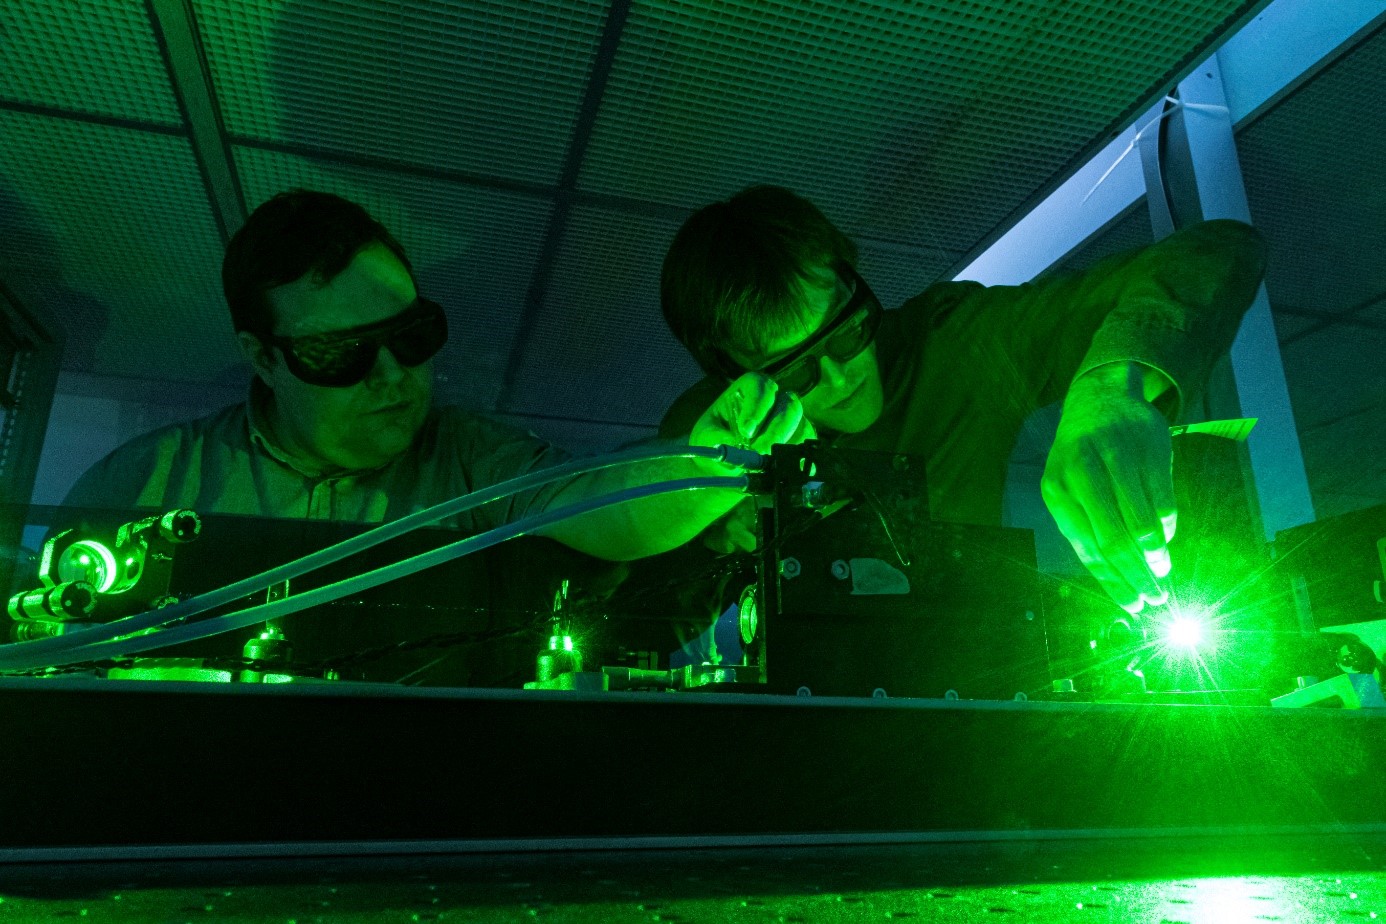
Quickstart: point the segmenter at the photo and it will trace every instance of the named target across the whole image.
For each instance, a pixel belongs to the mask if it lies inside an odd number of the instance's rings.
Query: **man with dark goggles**
[[[388,349],[402,366],[415,367],[435,356],[447,342],[448,330],[446,315],[442,306],[419,296],[411,308],[383,321],[326,333],[289,337],[270,335],[260,337],[264,342],[278,348],[284,357],[288,369],[301,381],[315,386],[338,388],[353,386],[364,380],[375,366],[381,348]]]

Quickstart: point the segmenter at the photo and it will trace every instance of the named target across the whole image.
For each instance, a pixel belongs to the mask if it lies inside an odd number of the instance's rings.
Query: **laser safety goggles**
[[[262,339],[280,350],[291,373],[307,384],[325,387],[348,387],[362,382],[374,367],[381,347],[387,348],[402,366],[414,367],[434,357],[447,341],[448,331],[445,312],[439,304],[419,297],[412,306],[399,314],[376,323],[326,333],[289,337],[270,335]]]
[[[865,281],[850,264],[842,263],[837,268],[838,276],[851,293],[847,302],[834,318],[792,353],[757,370],[775,381],[781,390],[786,390],[803,397],[813,390],[821,380],[821,359],[826,356],[839,363],[847,363],[863,352],[873,341],[881,320],[883,308]]]

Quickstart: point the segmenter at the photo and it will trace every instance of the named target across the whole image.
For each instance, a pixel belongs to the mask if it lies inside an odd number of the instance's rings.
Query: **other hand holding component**
[[[757,373],[747,373],[736,380],[703,415],[693,429],[689,442],[695,445],[712,445],[725,444],[749,448],[765,454],[777,443],[799,443],[816,436],[816,431],[804,413],[798,395],[780,390],[774,381]],[[750,552],[756,549],[756,500],[747,497],[706,529],[702,540],[712,550],[721,553]]]

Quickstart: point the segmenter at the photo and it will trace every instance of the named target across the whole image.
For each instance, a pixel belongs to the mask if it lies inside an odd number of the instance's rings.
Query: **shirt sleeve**
[[[63,505],[72,507],[127,509],[158,506],[163,503],[170,471],[175,457],[186,438],[183,428],[171,427],[139,437],[117,448],[82,474],[64,498]]]
[[[533,434],[512,426],[482,416],[454,410],[453,429],[458,462],[465,473],[471,491],[476,491],[571,460],[570,454]],[[484,531],[542,511],[572,478],[565,478],[484,505],[475,512],[477,522]]]
[[[998,388],[1012,388],[1014,398],[1035,409],[1063,398],[1072,379],[1096,367],[1112,362],[1135,361],[1159,370],[1175,385],[1158,403],[1171,420],[1205,386],[1214,362],[1229,349],[1242,317],[1253,300],[1264,273],[1265,247],[1257,231],[1242,222],[1218,220],[1193,225],[1146,248],[1108,258],[1081,272],[1058,274],[1019,286],[983,287],[975,283],[955,284],[970,287],[948,317],[937,317],[934,323],[954,325],[975,348],[969,357]]]

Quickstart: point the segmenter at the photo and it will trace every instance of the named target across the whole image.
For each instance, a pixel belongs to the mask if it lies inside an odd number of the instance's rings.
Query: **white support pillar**
[[[1172,116],[1167,144],[1142,146],[1147,178],[1163,183],[1164,189],[1150,188],[1147,198],[1157,239],[1173,231],[1176,226],[1200,219],[1230,218],[1251,222],[1218,56],[1214,55],[1178,86],[1178,98],[1185,106]],[[1225,397],[1224,414],[1260,418],[1260,423],[1248,441],[1250,468],[1263,529],[1269,541],[1281,530],[1315,520],[1315,516],[1268,298],[1263,285],[1244,319],[1230,353],[1234,393]],[[1159,150],[1164,152],[1157,166],[1148,161]]]

